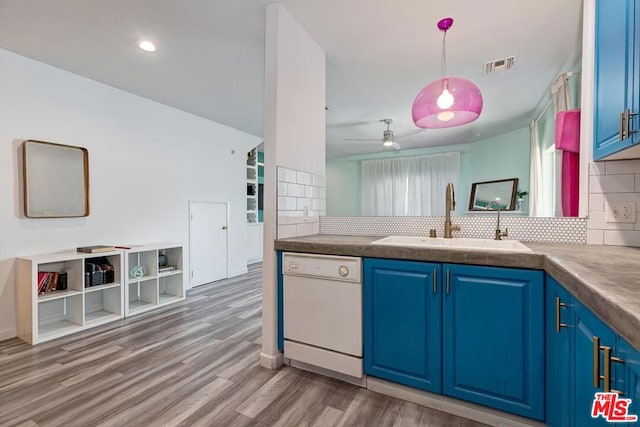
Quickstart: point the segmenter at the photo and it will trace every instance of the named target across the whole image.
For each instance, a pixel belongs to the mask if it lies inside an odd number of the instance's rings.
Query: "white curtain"
[[[542,180],[541,149],[540,145],[538,124],[536,120],[532,120],[530,124],[530,159],[531,163],[530,168],[530,187],[528,191],[529,195],[529,215],[536,217],[541,216],[543,208],[542,185],[541,186]]]
[[[562,216],[562,195],[561,191],[562,185],[561,179],[562,151],[555,149],[555,117],[557,112],[572,108],[571,103],[571,93],[569,83],[570,76],[566,73],[559,76],[552,85],[550,91],[552,95],[552,99],[537,118],[531,122],[531,162],[529,200],[529,211],[531,216]],[[554,110],[548,110],[552,104]]]
[[[571,109],[571,97],[569,83],[569,78],[568,74],[564,73],[557,78],[551,88],[553,98],[554,112],[554,120],[558,112]],[[559,178],[555,180],[555,186],[554,216],[562,216],[562,179],[560,178],[562,175],[562,150],[555,150],[555,176]],[[555,130],[554,132],[554,143],[555,141]]]
[[[460,152],[412,157],[380,159],[362,161],[362,215],[403,216],[433,216],[444,215],[445,192],[447,183],[452,182],[457,186],[460,164]]]

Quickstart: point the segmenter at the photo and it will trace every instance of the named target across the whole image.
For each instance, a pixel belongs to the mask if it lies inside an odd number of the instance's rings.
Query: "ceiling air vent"
[[[514,66],[516,57],[515,55],[508,57],[497,59],[490,61],[484,63],[483,70],[483,74],[487,74],[496,73],[508,70]]]

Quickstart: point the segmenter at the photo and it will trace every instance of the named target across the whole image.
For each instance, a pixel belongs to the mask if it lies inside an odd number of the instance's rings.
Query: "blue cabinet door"
[[[635,24],[636,20],[636,0],[597,0],[596,5],[595,85],[594,150],[594,159],[598,160],[637,143],[638,133],[620,141],[620,114],[628,109],[637,114],[637,102],[634,90],[638,93],[638,89],[633,87],[638,83],[637,61],[639,56],[637,52]],[[631,119],[630,130],[637,129],[638,117]]]
[[[569,335],[571,331],[570,316],[571,304],[571,294],[566,290],[552,277],[547,275],[545,279],[545,359],[546,365],[545,380],[545,404],[546,422],[549,427],[566,427],[570,425],[569,396],[570,376],[569,372],[570,364],[570,350],[569,345],[571,341]]]
[[[570,425],[570,380],[570,335],[571,331],[570,316],[570,308],[571,294],[567,291],[551,276],[547,275],[545,286],[545,338],[546,342],[545,355],[546,365],[545,404],[546,422],[549,427],[566,427]]]
[[[367,374],[421,389],[436,392],[441,392],[441,264],[366,258],[364,262],[364,369]]]
[[[445,264],[443,270],[446,276],[443,300],[443,392],[447,395],[539,420],[544,420],[544,350],[543,305],[544,277],[541,271]]]
[[[570,398],[571,402],[570,406],[572,425],[576,427],[598,426],[607,425],[603,418],[592,418],[591,414],[595,393],[603,391],[604,380],[594,378],[604,375],[603,351],[595,349],[594,339],[598,338],[601,346],[609,346],[612,350],[612,354],[616,353],[617,336],[612,330],[578,301],[573,297],[571,305],[573,332],[571,336],[572,360],[570,376],[571,388]],[[617,369],[616,364],[612,364],[610,387],[614,389]]]
[[[639,416],[639,421],[626,424],[630,427],[635,426],[640,426],[640,352],[635,349],[620,337],[618,347],[618,351],[616,355],[624,360],[618,369],[618,389],[624,392],[621,398],[632,399],[628,408],[628,414]]]

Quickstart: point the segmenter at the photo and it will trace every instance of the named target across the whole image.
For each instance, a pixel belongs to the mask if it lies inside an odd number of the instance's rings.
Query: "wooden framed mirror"
[[[55,218],[84,217],[89,215],[89,185],[88,152],[87,148],[34,140],[28,140],[23,143],[22,149],[23,177],[23,199],[24,215],[29,218]]]
[[[518,178],[507,179],[491,181],[472,183],[469,205],[469,211],[476,211],[493,210],[497,209],[495,203],[498,203],[500,210],[511,211],[515,210],[518,185]]]

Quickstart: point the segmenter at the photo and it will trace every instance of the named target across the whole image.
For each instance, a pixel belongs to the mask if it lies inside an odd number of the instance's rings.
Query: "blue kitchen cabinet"
[[[635,415],[639,417],[639,421],[634,423],[628,423],[629,426],[640,426],[640,353],[621,338],[619,338],[618,345],[618,351],[616,355],[624,361],[618,368],[618,377],[617,388],[625,393],[620,397],[631,399],[628,411],[630,415]]]
[[[547,274],[545,286],[545,359],[546,365],[545,404],[546,422],[549,427],[566,427],[570,425],[570,416],[569,412],[570,400],[570,332],[570,310],[571,294],[558,284],[558,282]]]
[[[367,374],[417,388],[439,393],[441,388],[441,265],[431,263],[365,258],[364,266],[364,369]]]
[[[640,33],[638,29],[640,8],[636,0],[598,0],[596,3],[595,48],[594,151],[594,160],[603,159],[638,143],[640,135],[636,133],[622,134],[627,128],[631,131],[638,129],[638,116],[632,115],[638,113],[640,72],[640,45],[639,41]],[[629,115],[624,114],[628,111]]]
[[[601,378],[604,374],[604,347],[610,347],[613,356],[617,353],[617,335],[604,323],[580,303],[577,299],[573,298],[571,305],[572,323],[571,349],[572,353],[571,360],[570,385],[570,417],[572,421],[571,425],[576,427],[601,426],[607,423],[601,418],[592,418],[591,413],[595,393],[604,391],[605,378]],[[616,363],[611,363],[611,372],[608,380],[611,388],[615,388],[618,367]]]
[[[535,419],[544,420],[544,306],[544,276],[542,271],[478,266],[444,264],[445,284],[443,299],[443,394]]]

